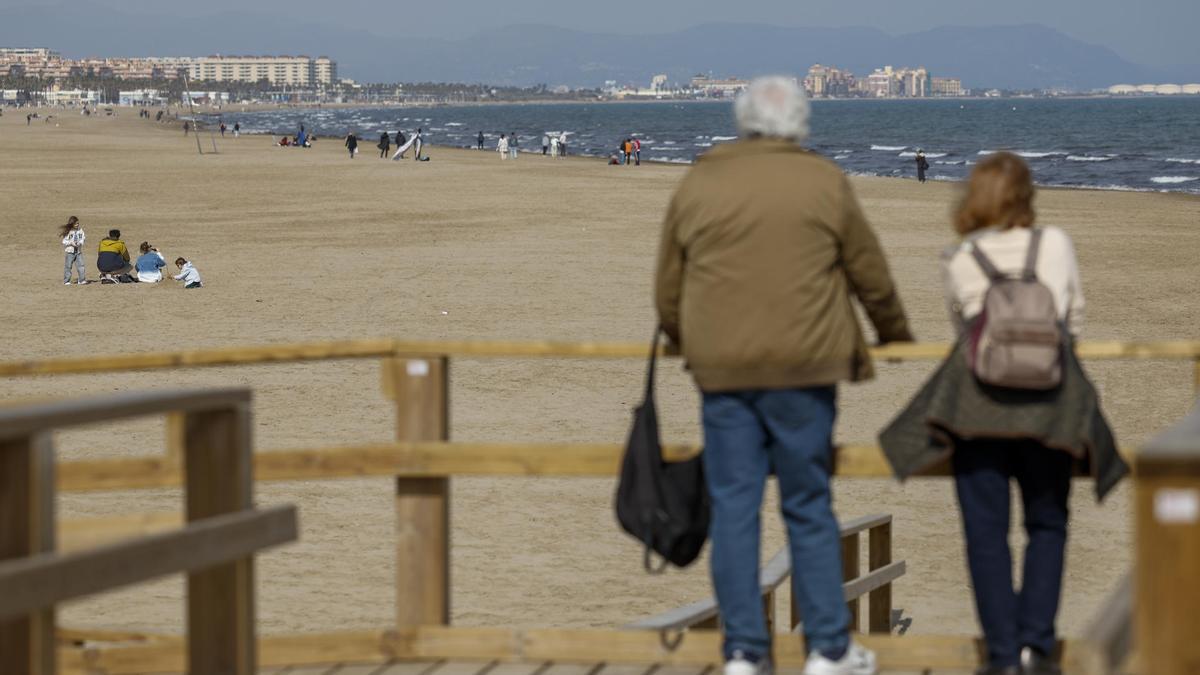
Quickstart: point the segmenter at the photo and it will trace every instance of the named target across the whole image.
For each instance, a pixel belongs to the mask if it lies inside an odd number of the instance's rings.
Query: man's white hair
[[[808,123],[810,108],[807,98],[794,79],[780,76],[757,77],[735,101],[735,116],[739,133],[744,136],[761,136],[786,139],[799,143],[808,138],[809,128]]]

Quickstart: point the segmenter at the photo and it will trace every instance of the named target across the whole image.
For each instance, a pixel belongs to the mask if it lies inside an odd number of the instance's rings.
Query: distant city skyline
[[[311,0],[256,0],[252,5],[240,0],[211,0],[195,5],[164,5],[157,0],[63,0],[57,3],[34,0],[0,0],[0,9],[53,5],[90,5],[167,16],[209,16],[222,12],[248,12],[277,14],[281,22],[325,22],[382,36],[416,33],[428,37],[463,37],[503,25],[527,23],[550,24],[566,28],[630,34],[646,34],[678,30],[709,22],[754,22],[786,27],[873,27],[895,35],[946,25],[983,26],[1041,23],[1080,40],[1110,48],[1129,60],[1149,66],[1200,65],[1200,43],[1193,34],[1200,21],[1200,2],[1189,0],[1147,0],[1136,5],[1126,0],[1010,0],[1004,3],[973,3],[960,0],[850,0],[808,0],[800,4],[789,0],[752,0],[736,3],[688,0],[659,0],[651,4],[636,0],[611,0],[605,3],[581,3],[577,6],[546,0],[508,0],[498,12],[494,3],[477,0],[446,0],[433,6],[408,0],[343,0],[337,4]]]

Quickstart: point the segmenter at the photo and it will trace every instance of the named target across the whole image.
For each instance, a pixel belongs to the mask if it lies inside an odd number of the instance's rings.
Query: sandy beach
[[[7,247],[0,330],[3,360],[295,341],[365,338],[648,341],[654,322],[650,288],[661,215],[686,166],[609,167],[599,160],[532,157],[501,163],[496,153],[430,148],[430,163],[381,161],[369,138],[352,162],[338,139],[322,139],[310,150],[275,148],[269,136],[216,139],[220,153],[197,156],[195,139],[126,111],[116,118],[65,113],[46,124],[9,110],[0,120],[0,218]],[[455,479],[453,484],[453,621],[463,625],[611,627],[710,595],[705,565],[655,578],[642,573],[640,551],[614,524],[611,479]],[[1076,241],[1088,304],[1084,339],[1151,340],[1197,338],[1200,199],[1174,194],[1042,190],[1038,199],[1040,222],[1064,227]],[[261,630],[271,633],[376,628],[389,625],[394,612],[391,480],[375,479],[257,485],[258,501],[299,505],[303,540],[260,558],[259,574]],[[374,361],[3,380],[0,399],[105,395],[109,392],[217,385],[249,386],[255,390],[255,447],[263,449],[389,441],[393,417]],[[452,438],[467,441],[622,441],[640,390],[640,361],[456,360],[453,373]],[[887,511],[895,515],[895,558],[908,561],[908,573],[896,586],[895,603],[911,633],[976,633],[952,484],[946,480],[838,479],[834,493],[841,518]],[[958,185],[872,178],[853,182],[879,234],[919,340],[946,341],[951,335],[941,296],[938,253],[953,239],[948,216]],[[1077,481],[1060,629],[1077,636],[1131,560],[1131,489],[1126,483],[1098,507],[1089,481]],[[109,228],[119,227],[131,249],[147,239],[171,259],[184,255],[203,273],[206,289],[184,293],[179,284],[63,287],[56,225],[77,214],[87,231],[88,273],[95,280],[95,246]],[[1129,361],[1090,364],[1120,444],[1134,447],[1186,413],[1193,401],[1191,364]],[[60,615],[64,625],[178,632],[183,627],[182,582],[170,579],[74,604]],[[877,381],[842,388],[838,441],[869,444],[934,366],[880,363]],[[164,433],[159,421],[136,421],[60,434],[59,456],[69,459],[161,453]],[[666,441],[699,442],[697,395],[677,360],[666,365],[660,402]],[[61,518],[179,509],[178,491],[61,495]],[[780,549],[783,539],[773,500],[766,506],[764,557]]]

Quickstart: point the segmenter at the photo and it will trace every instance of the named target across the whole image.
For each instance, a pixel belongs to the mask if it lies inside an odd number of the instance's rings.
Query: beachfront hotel
[[[82,59],[64,59],[59,52],[44,48],[0,48],[0,75],[62,79],[73,77],[108,77],[126,79],[173,79],[185,75],[193,81],[254,83],[264,81],[271,84],[303,87],[332,85],[337,82],[337,63],[327,56],[241,56],[215,55],[203,57],[90,58]]]

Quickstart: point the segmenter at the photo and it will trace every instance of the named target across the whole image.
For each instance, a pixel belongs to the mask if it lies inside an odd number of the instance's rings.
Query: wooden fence
[[[0,672],[8,674],[53,675],[58,672],[55,604],[173,573],[187,572],[188,665],[191,672],[250,675],[257,664],[253,580],[253,553],[295,539],[297,527],[294,507],[254,509],[250,437],[250,393],[244,389],[125,395],[102,399],[0,408]],[[55,457],[50,434],[54,429],[170,412],[185,415],[186,527],[68,553],[55,552]]]
[[[395,402],[397,439],[392,443],[261,452],[252,457],[255,480],[302,480],[360,476],[394,476],[397,528],[396,626],[382,631],[270,637],[260,640],[259,663],[277,665],[363,661],[376,662],[399,658],[571,659],[592,656],[607,662],[709,664],[718,653],[714,631],[690,630],[669,648],[660,642],[659,631],[522,631],[449,627],[450,477],[463,475],[520,476],[614,476],[623,450],[619,444],[510,444],[449,442],[450,358],[645,358],[645,346],[625,344],[419,342],[384,339],[0,363],[0,377],[88,373],[357,359],[381,359],[385,394]],[[70,462],[59,466],[57,489],[68,491],[156,488],[183,485],[187,474],[180,458],[180,430],[188,426],[177,417],[168,427],[168,451],[161,456]],[[975,639],[931,636],[890,637],[869,635],[862,642],[877,650],[885,668],[969,668],[979,663],[979,647]],[[178,643],[160,640],[148,645],[91,648],[66,652],[65,660],[104,674],[181,670],[184,651]],[[1200,341],[1148,343],[1095,342],[1078,344],[1078,353],[1085,359],[1156,359],[1191,361],[1200,389]],[[1107,624],[1104,643],[1085,640],[1064,645],[1064,661],[1076,672],[1111,672],[1128,656],[1128,621]],[[841,476],[890,476],[890,469],[876,446],[839,447],[836,471]],[[171,525],[170,519],[135,516],[90,523],[92,541],[154,531]],[[947,345],[903,344],[874,349],[874,357],[884,361],[939,360],[950,351]],[[776,656],[780,666],[801,664],[805,655],[797,642],[779,641]],[[1145,598],[1139,576],[1138,617],[1171,598]],[[669,445],[663,452],[668,460],[693,456],[699,448]],[[1117,598],[1111,608],[1128,616],[1129,608]],[[947,467],[933,467],[926,475],[947,475]],[[1138,473],[1143,463],[1128,452]],[[1200,565],[1200,553],[1188,560]]]

